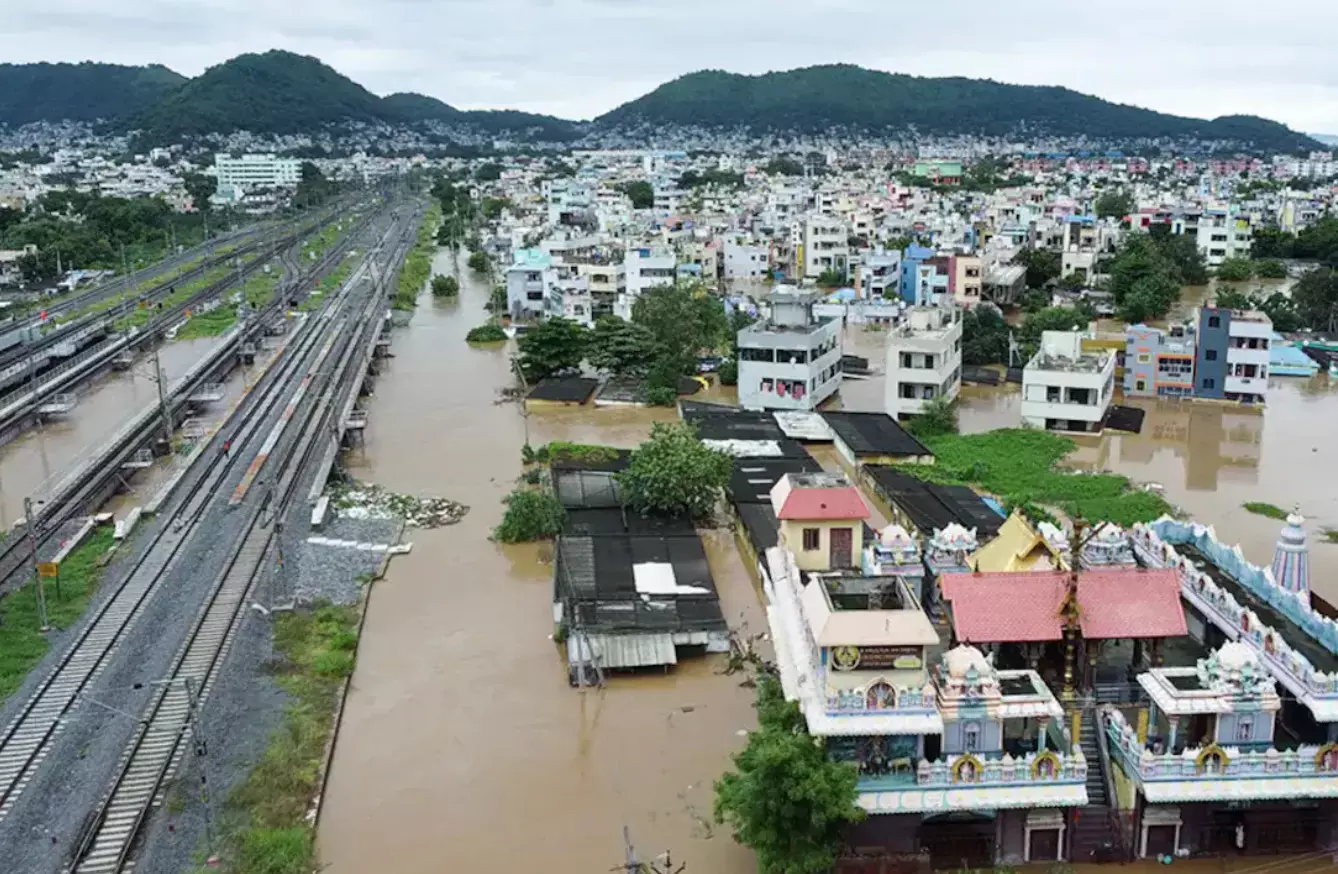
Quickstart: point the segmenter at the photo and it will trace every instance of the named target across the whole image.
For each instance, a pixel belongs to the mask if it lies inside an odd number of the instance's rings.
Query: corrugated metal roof
[[[568,660],[571,665],[590,660],[591,651],[601,667],[608,669],[620,669],[677,664],[676,651],[671,634],[591,634],[583,636],[573,635],[567,639]],[[589,641],[588,648],[584,643],[585,639]]]

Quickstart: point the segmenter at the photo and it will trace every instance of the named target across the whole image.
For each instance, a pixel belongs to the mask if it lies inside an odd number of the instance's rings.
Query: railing
[[[1151,524],[1135,524],[1132,531],[1135,551],[1142,560],[1155,566],[1179,568],[1182,595],[1232,637],[1251,647],[1266,665],[1287,684],[1317,698],[1328,699],[1338,708],[1338,673],[1319,672],[1306,657],[1292,648],[1277,630],[1263,623],[1255,612],[1242,605],[1205,573],[1178,554],[1171,542],[1191,543],[1241,586],[1289,620],[1331,652],[1338,653],[1338,623],[1312,609],[1307,598],[1283,589],[1274,582],[1271,571],[1247,563],[1238,547],[1228,548],[1219,543],[1212,528],[1164,517]]]
[[[1294,750],[1243,751],[1233,746],[1223,747],[1217,744],[1187,748],[1183,752],[1154,754],[1139,739],[1136,731],[1117,709],[1104,714],[1107,735],[1114,755],[1122,762],[1129,777],[1143,782],[1235,780],[1254,778],[1318,779],[1338,785],[1338,745],[1330,744],[1324,746],[1304,745]]]
[[[953,755],[947,759],[933,762],[921,760],[916,769],[916,785],[921,786],[951,786],[959,788],[974,785],[985,786],[1051,784],[1063,783],[1086,784],[1088,764],[1080,749],[1066,755],[1049,749],[1016,757],[1006,754],[999,758],[983,758],[971,753]]]

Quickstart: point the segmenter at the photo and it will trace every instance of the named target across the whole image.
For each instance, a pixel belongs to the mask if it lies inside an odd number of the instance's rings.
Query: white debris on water
[[[469,510],[467,506],[444,498],[434,497],[425,498],[393,492],[378,485],[354,482],[334,485],[329,492],[331,505],[341,517],[353,519],[380,519],[403,518],[408,526],[423,529],[434,528],[458,523]]]

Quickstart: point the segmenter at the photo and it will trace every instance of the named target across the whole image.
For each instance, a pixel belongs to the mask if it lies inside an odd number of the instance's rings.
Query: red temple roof
[[[1034,572],[950,573],[941,576],[942,591],[951,605],[956,637],[963,642],[987,643],[1061,640],[1063,623],[1059,613],[1065,594],[1068,571],[1038,571]],[[1078,591],[1081,633],[1088,639],[1177,637],[1188,633],[1180,597],[1179,572],[1173,569],[1134,569],[1085,570],[1079,574]]]

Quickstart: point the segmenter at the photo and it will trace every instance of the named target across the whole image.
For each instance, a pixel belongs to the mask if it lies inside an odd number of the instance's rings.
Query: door
[[[835,568],[847,568],[852,567],[852,550],[853,538],[851,528],[833,528],[829,532],[830,567]]]

